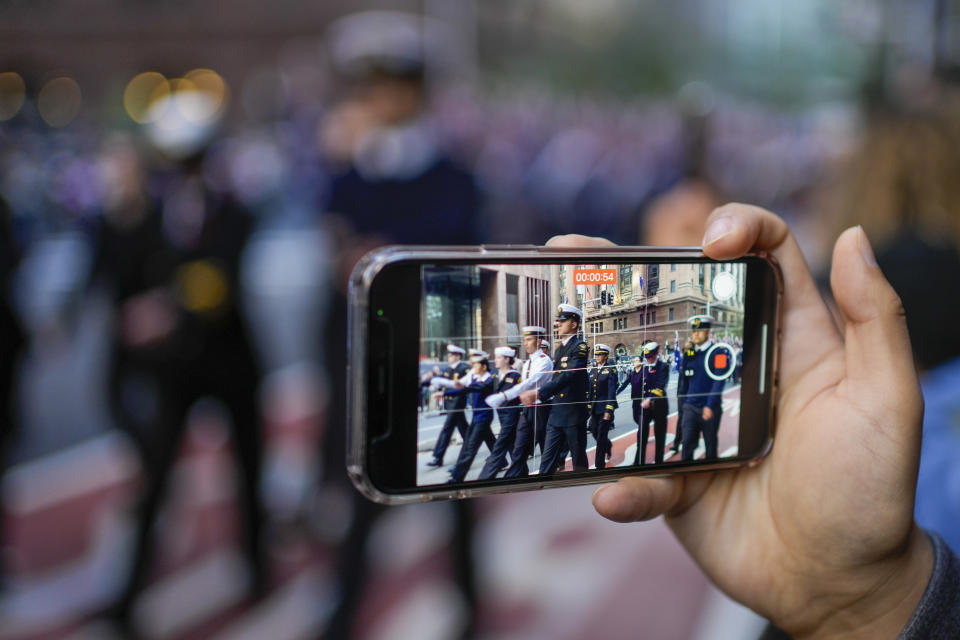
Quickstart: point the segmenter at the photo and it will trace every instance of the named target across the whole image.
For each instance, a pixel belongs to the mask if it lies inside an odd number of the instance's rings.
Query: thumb
[[[878,267],[872,248],[861,226],[857,226],[847,230],[838,238],[834,250],[831,274],[831,284],[836,302],[846,322],[845,331],[846,375],[853,396],[869,399],[874,395],[881,401],[885,399],[901,403],[912,394],[919,396],[919,387],[915,370],[904,311],[899,297]]]
[[[593,495],[592,502],[598,513],[604,517],[617,522],[628,522],[652,519],[675,509],[683,496],[683,481],[681,477],[667,478],[626,477],[613,484],[602,486]]]

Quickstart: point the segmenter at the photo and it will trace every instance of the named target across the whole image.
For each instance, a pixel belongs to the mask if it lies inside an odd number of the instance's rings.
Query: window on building
[[[549,280],[526,277],[526,319],[524,324],[545,327],[552,327],[552,321],[550,317],[550,305]]]
[[[676,281],[671,279],[670,284],[670,293],[675,293],[676,291]]]
[[[506,322],[518,324],[519,319],[519,276],[510,274],[506,274]]]
[[[622,302],[632,298],[632,277],[633,265],[629,264],[619,266],[619,278],[620,298]]]
[[[668,320],[672,322],[675,318],[675,312],[674,308],[669,308],[668,311]]]
[[[656,322],[656,311],[653,311],[652,314],[652,323],[655,324]]]
[[[671,264],[670,266],[670,270],[671,272],[675,272],[676,270],[676,264]]]
[[[625,317],[623,319],[623,329],[627,329],[628,325],[628,319],[629,318]]]

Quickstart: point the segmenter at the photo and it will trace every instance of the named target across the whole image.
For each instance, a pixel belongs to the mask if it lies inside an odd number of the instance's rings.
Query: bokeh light
[[[48,81],[42,88],[38,96],[37,104],[40,115],[49,126],[58,128],[67,126],[77,117],[82,105],[82,94],[79,86],[76,81],[68,77],[60,77]]]
[[[25,100],[25,84],[21,76],[15,72],[5,72],[0,74],[0,121],[6,121],[17,115]]]
[[[183,77],[195,85],[197,89],[209,95],[213,100],[216,106],[217,111],[221,110],[225,105],[229,96],[229,93],[227,85],[223,78],[216,72],[207,68],[199,68],[187,72]]]
[[[123,97],[124,108],[129,117],[135,122],[142,124],[148,122],[150,117],[156,117],[155,113],[150,108],[155,102],[170,94],[170,83],[161,73],[149,71],[138,74],[130,80],[125,89]]]

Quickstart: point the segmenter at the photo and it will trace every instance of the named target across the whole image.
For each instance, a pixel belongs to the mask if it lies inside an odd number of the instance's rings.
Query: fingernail
[[[874,252],[867,236],[866,235],[862,225],[858,225],[859,232],[858,243],[864,261],[871,267],[878,267],[878,265]]]
[[[716,220],[707,228],[702,241],[702,246],[708,246],[733,232],[735,226],[729,218],[725,217]]]

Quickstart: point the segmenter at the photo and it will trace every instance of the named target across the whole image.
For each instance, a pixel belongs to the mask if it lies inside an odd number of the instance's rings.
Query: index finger
[[[559,235],[551,237],[546,243],[547,246],[583,247],[594,246],[614,246],[616,244],[605,238],[587,236],[576,234],[568,234],[564,235]]]

